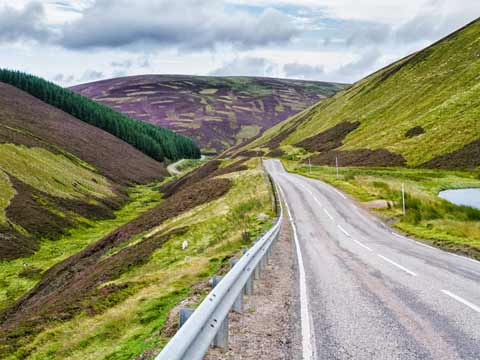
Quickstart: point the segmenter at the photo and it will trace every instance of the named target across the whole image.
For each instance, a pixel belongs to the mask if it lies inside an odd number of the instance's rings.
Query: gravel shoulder
[[[211,348],[205,359],[210,360],[240,359],[273,360],[294,359],[298,348],[298,342],[296,334],[296,316],[294,299],[295,285],[295,251],[288,222],[284,220],[278,242],[274,245],[271,258],[268,265],[259,280],[254,280],[254,295],[244,297],[244,310],[243,314],[230,313],[229,320],[229,348],[226,352],[219,349]]]

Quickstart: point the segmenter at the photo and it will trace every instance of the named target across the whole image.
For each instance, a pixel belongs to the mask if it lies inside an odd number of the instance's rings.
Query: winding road
[[[297,251],[298,279],[297,299],[302,339],[302,359],[436,359],[480,359],[480,262],[442,251],[396,233],[335,188],[322,182],[286,172],[278,160],[266,160],[265,166],[285,199],[294,234]]]

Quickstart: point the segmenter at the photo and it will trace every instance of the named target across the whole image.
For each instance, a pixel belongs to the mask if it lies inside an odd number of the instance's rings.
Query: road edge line
[[[312,343],[314,340],[314,336],[311,327],[311,320],[309,314],[309,309],[307,293],[306,278],[302,254],[298,238],[295,224],[285,195],[281,186],[277,185],[285,204],[291,226],[292,226],[299,270],[299,279],[300,283],[299,285],[301,314],[302,342],[302,358],[305,360],[315,360],[316,356],[315,355],[314,347]]]

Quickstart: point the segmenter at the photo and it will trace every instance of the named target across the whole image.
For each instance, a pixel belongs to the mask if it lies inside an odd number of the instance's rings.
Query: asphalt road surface
[[[299,274],[298,299],[301,324],[303,359],[480,359],[480,262],[445,252],[402,236],[383,224],[348,197],[325,183],[286,172],[279,161],[267,160],[265,165],[286,200],[293,225],[297,250]]]

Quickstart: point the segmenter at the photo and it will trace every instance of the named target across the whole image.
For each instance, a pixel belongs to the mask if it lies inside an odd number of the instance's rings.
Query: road
[[[267,160],[264,165],[279,187],[286,201],[293,225],[297,249],[299,276],[298,303],[303,349],[303,359],[464,359],[480,359],[480,262],[448,253],[399,235],[338,190],[322,182],[286,172],[278,160]]]
[[[182,172],[177,170],[177,166],[184,162],[187,159],[182,159],[178,161],[167,166],[167,170],[170,174],[175,175],[177,175],[181,173]]]

